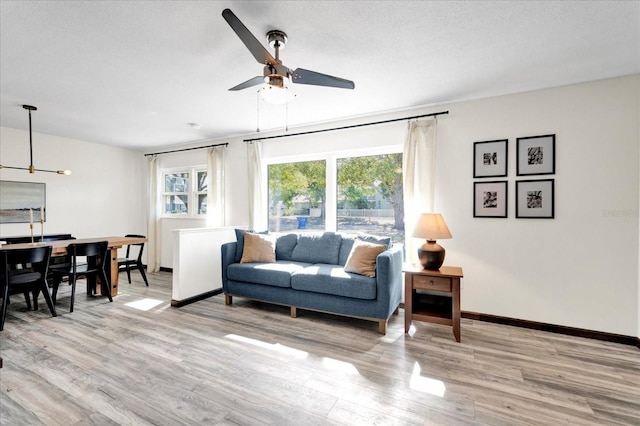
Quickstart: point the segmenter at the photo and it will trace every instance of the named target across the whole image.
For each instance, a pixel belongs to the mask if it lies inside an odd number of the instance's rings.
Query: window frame
[[[193,219],[206,219],[206,213],[198,213],[199,195],[204,194],[208,197],[208,191],[198,191],[198,184],[197,177],[200,172],[208,173],[207,165],[195,165],[195,166],[168,168],[160,169],[160,176],[162,184],[159,196],[160,199],[159,204],[161,208],[160,218]],[[181,173],[189,173],[189,190],[185,192],[172,192],[166,191],[166,175],[178,174]],[[188,209],[186,214],[182,213],[169,213],[165,211],[165,197],[169,195],[186,195],[187,199]]]

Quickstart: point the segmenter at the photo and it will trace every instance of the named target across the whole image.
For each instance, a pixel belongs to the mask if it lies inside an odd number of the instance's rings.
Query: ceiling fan
[[[270,30],[266,35],[269,44],[275,51],[275,57],[271,55],[230,9],[225,9],[222,13],[223,17],[259,63],[264,64],[263,75],[254,77],[229,89],[231,91],[236,91],[264,83],[279,88],[284,88],[290,80],[292,83],[350,89],[354,89],[355,85],[353,81],[348,80],[300,68],[292,70],[285,66],[279,58],[280,49],[284,48],[287,41],[287,35],[281,30]]]

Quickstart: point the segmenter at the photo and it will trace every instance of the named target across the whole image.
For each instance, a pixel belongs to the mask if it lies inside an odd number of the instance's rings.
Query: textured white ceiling
[[[632,74],[640,72],[640,1],[629,1],[179,1],[0,1],[0,125],[28,129],[28,117],[21,104],[37,105],[33,118],[34,132],[145,150],[255,132],[257,124],[257,98],[255,88],[233,93],[226,89],[262,73],[261,68],[221,16],[222,10],[229,7],[261,42],[269,29],[283,29],[290,38],[280,57],[289,68],[301,67],[355,81],[355,90],[295,85],[299,97],[287,107],[260,106],[260,129],[284,128],[287,115],[289,127],[458,100],[472,99]],[[201,129],[187,126],[194,121]]]

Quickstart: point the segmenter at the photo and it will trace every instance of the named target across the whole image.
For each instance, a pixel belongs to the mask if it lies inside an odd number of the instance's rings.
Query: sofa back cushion
[[[342,234],[342,239],[341,246],[339,252],[339,256],[338,265],[345,266],[347,260],[351,251],[356,238],[355,234]]]
[[[292,252],[291,260],[300,262],[315,263],[320,263],[338,265],[339,253],[342,239],[341,235],[331,232],[321,233],[303,234],[299,235],[297,244]]]
[[[292,253],[298,242],[298,234],[294,233],[277,236],[276,245],[276,260],[292,260]]]

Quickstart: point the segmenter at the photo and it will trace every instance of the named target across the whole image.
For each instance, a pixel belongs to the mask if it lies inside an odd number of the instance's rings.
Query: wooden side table
[[[409,331],[412,320],[452,326],[456,341],[460,343],[460,319],[461,315],[460,304],[460,279],[464,275],[461,267],[444,266],[435,271],[424,269],[421,265],[405,264],[403,270],[405,277],[405,334]]]

